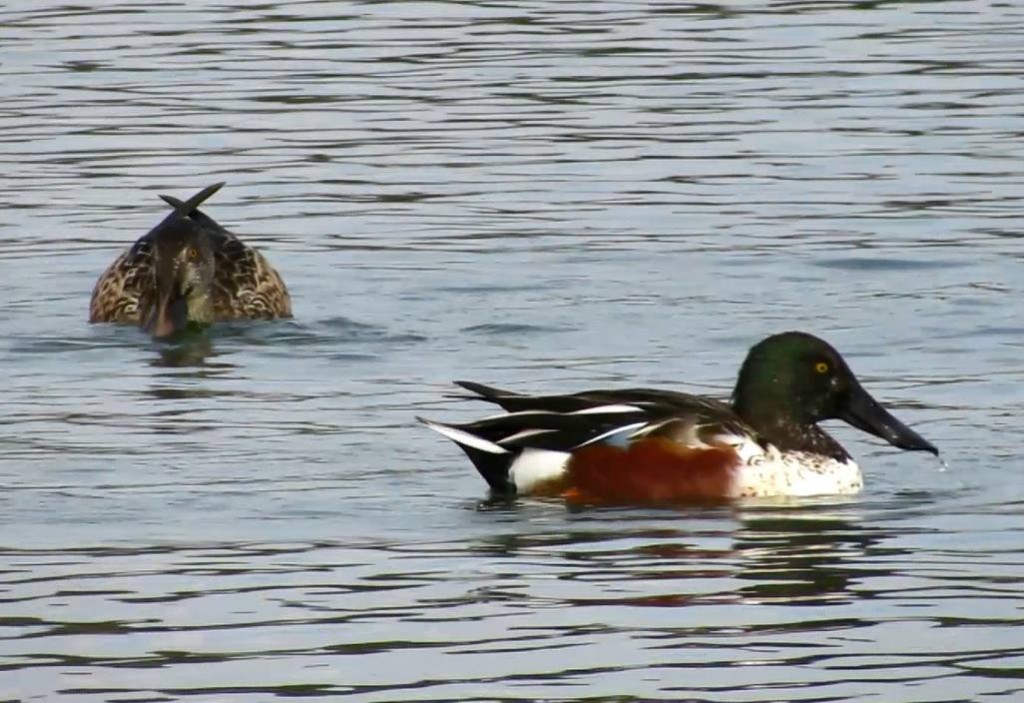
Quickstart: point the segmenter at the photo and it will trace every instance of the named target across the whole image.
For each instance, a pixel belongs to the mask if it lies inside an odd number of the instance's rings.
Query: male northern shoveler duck
[[[857,493],[862,487],[861,471],[846,450],[816,423],[838,418],[901,449],[938,453],[938,449],[892,416],[862,387],[840,354],[822,339],[799,331],[770,336],[748,351],[729,404],[704,397],[669,391],[645,389],[597,390],[565,395],[534,396],[508,392],[476,383],[456,382],[476,397],[499,405],[509,412],[460,426],[419,419],[460,446],[496,494],[559,496],[582,502],[661,502],[765,496],[801,496]]]
[[[174,209],[163,221],[139,239],[110,265],[95,284],[90,303],[90,322],[121,322],[139,324],[155,336],[162,337],[183,330],[189,323],[204,324],[219,321],[291,317],[290,297],[281,276],[258,251],[242,243],[236,236],[199,210],[198,206],[225,185],[218,182],[202,190],[187,201],[164,195],[159,196]]]

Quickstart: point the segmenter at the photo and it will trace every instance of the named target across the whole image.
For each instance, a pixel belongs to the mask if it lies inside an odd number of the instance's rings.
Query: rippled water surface
[[[0,699],[79,702],[329,700],[1017,701],[1024,699],[1024,492],[1017,437],[1024,394],[1021,245],[1024,186],[1024,7],[1015,2],[743,2],[719,4],[561,2],[13,3],[0,10],[0,325],[4,387],[0,431]],[[488,410],[445,396],[456,377],[539,391],[625,384],[667,386],[726,396],[747,348],[765,334],[796,327],[833,341],[872,391],[943,450],[948,468],[923,455],[901,453],[843,425],[834,430],[865,468],[867,490],[855,499],[671,509],[572,509],[550,500],[487,505],[483,483],[454,446],[414,423],[415,415],[466,420]],[[263,325],[227,325],[184,345],[154,344],[134,329],[87,325],[87,300],[96,277],[119,251],[162,217],[161,192],[185,196],[217,180],[229,181],[207,210],[266,252],[290,284],[296,319]]]

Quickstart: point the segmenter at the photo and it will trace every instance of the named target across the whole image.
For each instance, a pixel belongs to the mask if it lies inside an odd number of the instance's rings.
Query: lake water
[[[14,3],[3,8],[0,50],[0,354],[5,377],[0,428],[0,700],[80,702],[334,700],[374,701],[1024,701],[1024,483],[1019,456],[1024,373],[1021,270],[1024,199],[1024,6],[1017,2],[560,2]],[[484,484],[455,446],[414,423],[414,415],[465,421],[490,409],[444,396],[459,377],[536,392],[645,384],[727,396],[747,348],[769,332],[809,330],[835,343],[874,395],[943,450],[948,469],[928,455],[900,452],[842,425],[834,430],[866,470],[866,491],[858,498],[677,509],[570,509],[554,500],[488,506]],[[214,181],[229,181],[206,211],[265,251],[292,288],[295,320],[261,325],[228,325],[189,345],[156,344],[134,329],[86,324],[90,288],[109,260],[164,215],[159,192],[184,197]]]

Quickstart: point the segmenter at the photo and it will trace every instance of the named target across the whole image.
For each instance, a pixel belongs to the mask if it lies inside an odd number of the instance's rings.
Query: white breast
[[[806,452],[782,452],[771,446],[766,450],[749,455],[739,472],[737,491],[738,497],[794,496],[799,497],[826,495],[846,495],[859,493],[863,486],[861,473],[857,464],[851,459],[843,461]]]

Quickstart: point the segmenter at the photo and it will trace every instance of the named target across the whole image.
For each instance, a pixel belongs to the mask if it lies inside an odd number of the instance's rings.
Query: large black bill
[[[160,295],[149,318],[144,325],[146,331],[156,338],[167,337],[185,329],[187,322],[187,304],[184,298],[178,295],[170,296]]]
[[[893,416],[861,387],[857,384],[844,410],[840,411],[839,418],[855,427],[885,440],[894,446],[906,450],[923,450],[938,455],[938,449],[933,445]]]

